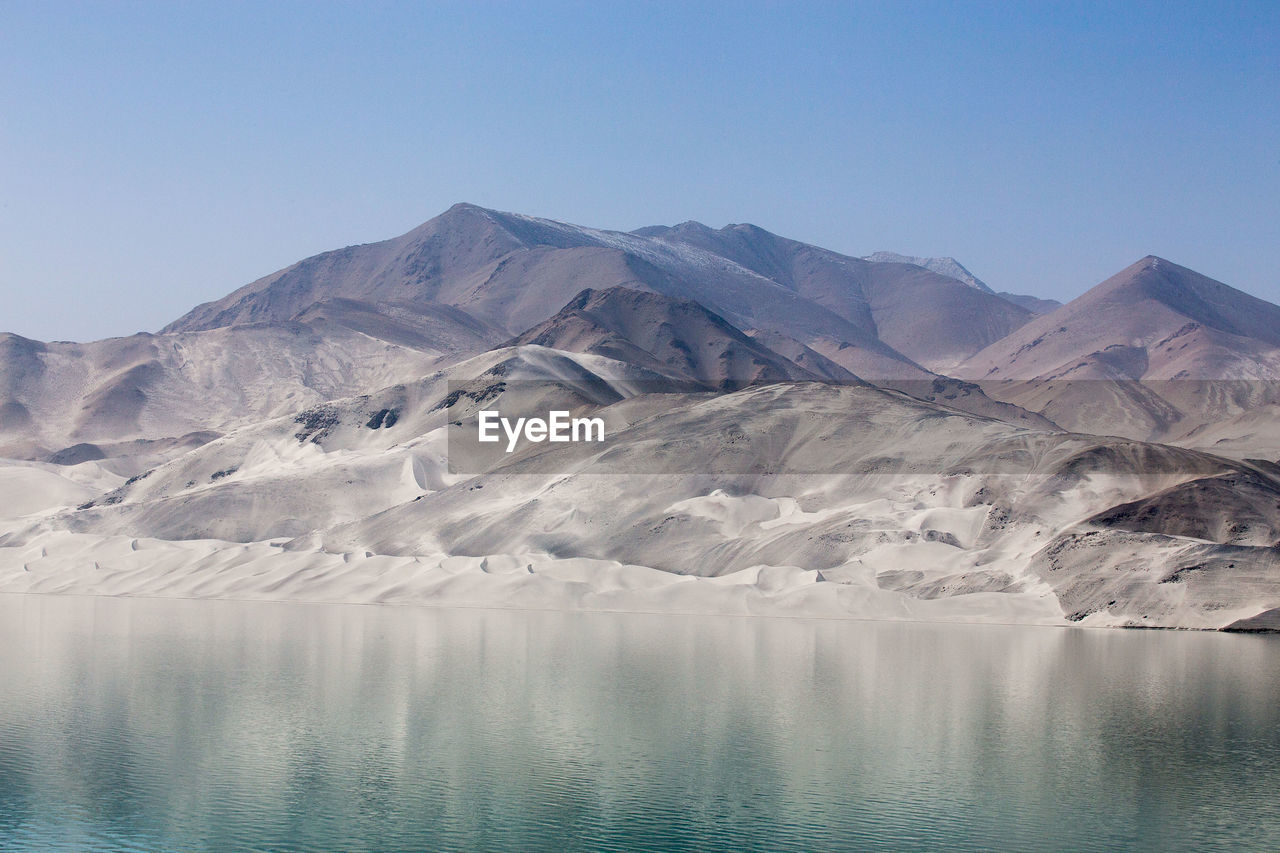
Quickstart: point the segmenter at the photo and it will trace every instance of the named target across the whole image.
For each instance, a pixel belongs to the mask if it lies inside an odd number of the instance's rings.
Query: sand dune
[[[327,404],[323,416],[284,418],[237,430],[114,490],[90,507],[20,518],[0,542],[0,565],[26,566],[4,584],[117,594],[214,594],[620,609],[676,607],[696,612],[765,612],[905,618],[995,618],[1220,627],[1280,605],[1269,534],[1280,491],[1272,472],[1191,451],[1014,426],[868,386],[789,381],[730,393],[642,393],[654,374],[605,358],[522,346],[487,354],[418,382]],[[512,456],[490,455],[487,469],[451,471],[449,432],[481,406],[540,408],[552,401],[605,416],[611,437],[603,446],[531,446]],[[1133,595],[1094,605],[1077,601],[1081,575],[1106,573],[1113,586],[1124,578]],[[1163,580],[1169,572],[1138,560],[1144,549],[1177,562],[1193,557],[1223,570]],[[1232,490],[1233,505],[1198,498],[1216,477],[1250,482]],[[442,406],[464,376],[494,395]],[[122,562],[106,560],[106,544],[144,540],[165,556],[121,550]],[[1261,520],[1247,537],[1222,520],[1247,509]],[[83,547],[32,560],[49,542]],[[1100,552],[1093,543],[1114,540],[1126,546]]]

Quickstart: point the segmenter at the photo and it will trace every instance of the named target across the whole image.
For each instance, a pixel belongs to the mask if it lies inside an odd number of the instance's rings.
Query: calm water
[[[0,849],[135,850],[1113,850],[1275,849],[1280,843],[1280,640],[1256,636],[786,620],[425,610],[335,606],[0,596]]]

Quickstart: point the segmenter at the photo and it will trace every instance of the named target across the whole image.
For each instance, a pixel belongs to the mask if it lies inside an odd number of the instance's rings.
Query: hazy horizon
[[[1280,302],[1280,70],[1280,9],[1271,4],[1102,6],[1058,4],[1019,8],[925,4],[909,6],[662,6],[622,11],[575,3],[520,9],[493,5],[201,7],[10,4],[0,8],[0,103],[7,120],[0,127],[0,287],[6,312],[0,329],[39,339],[85,340],[156,330],[193,307],[317,252],[394,237],[461,201],[616,231],[694,219],[716,228],[741,221],[854,256],[887,250],[910,255],[954,257],[994,288],[1066,301],[1149,253],[1158,255],[1263,298]]]

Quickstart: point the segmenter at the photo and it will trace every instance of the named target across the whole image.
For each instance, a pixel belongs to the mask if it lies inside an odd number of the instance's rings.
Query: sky
[[[620,231],[694,219],[716,227],[741,221],[856,256],[879,250],[954,256],[994,288],[1066,300],[1149,253],[1159,255],[1257,295],[1280,302],[1280,3],[801,3],[363,3],[4,2],[0,2],[0,329],[43,340],[85,340],[156,330],[194,306],[317,252],[399,235],[460,201]]]

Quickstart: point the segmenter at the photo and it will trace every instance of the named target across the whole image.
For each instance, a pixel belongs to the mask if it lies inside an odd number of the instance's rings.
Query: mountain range
[[[694,222],[619,233],[460,204],[400,237],[312,256],[191,311],[157,333],[77,345],[0,335],[0,486],[11,499],[0,513],[0,590],[201,595],[1016,621],[1261,630],[1280,626],[1280,308],[1160,258],[1146,257],[1067,303],[994,291],[955,260],[880,253],[856,259],[743,224],[716,229]],[[493,455],[470,439],[480,407],[531,414],[561,408],[602,418],[609,438],[599,447],[538,445]]]

